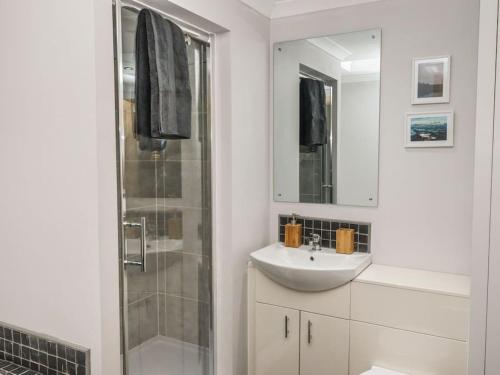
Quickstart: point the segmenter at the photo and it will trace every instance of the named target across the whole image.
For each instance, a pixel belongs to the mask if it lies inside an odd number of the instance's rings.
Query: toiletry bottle
[[[167,220],[167,231],[169,238],[170,239],[174,239],[178,240],[183,238],[182,221],[182,217],[179,211],[175,210],[172,215],[171,214]]]
[[[296,219],[297,215],[292,213],[292,218],[291,222],[285,225],[285,246],[288,247],[299,248],[302,244],[302,225],[297,223]]]

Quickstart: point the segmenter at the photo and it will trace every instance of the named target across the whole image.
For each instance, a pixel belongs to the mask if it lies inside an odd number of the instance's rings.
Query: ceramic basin
[[[337,254],[334,249],[324,249],[320,251],[311,251],[311,246],[303,246],[299,248],[289,248],[280,243],[276,243],[250,254],[252,262],[260,271],[276,282],[286,287],[301,291],[321,291],[336,288],[352,280],[371,264],[371,255],[366,253],[354,253],[350,255]]]

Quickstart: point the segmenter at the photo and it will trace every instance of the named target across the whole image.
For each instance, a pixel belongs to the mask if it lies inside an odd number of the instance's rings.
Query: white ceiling
[[[330,9],[378,1],[381,0],[240,0],[268,18],[278,18],[314,12]]]

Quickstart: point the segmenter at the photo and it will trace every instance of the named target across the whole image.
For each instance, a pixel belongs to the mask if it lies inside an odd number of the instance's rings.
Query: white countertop
[[[428,271],[388,266],[372,264],[355,279],[352,281],[357,282],[375,284],[406,289],[442,294],[461,297],[470,297],[470,276]]]

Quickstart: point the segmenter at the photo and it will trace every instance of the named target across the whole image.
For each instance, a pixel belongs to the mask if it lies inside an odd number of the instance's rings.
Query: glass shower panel
[[[167,140],[167,147],[161,151],[141,150],[134,134],[135,108],[135,33],[138,12],[136,8],[124,7],[120,11],[121,30],[122,88],[122,119],[120,127],[121,184],[122,238],[122,259],[138,263],[124,266],[122,274],[122,322],[124,373],[131,375],[207,375],[212,373],[212,280],[211,169],[210,158],[211,135],[208,109],[209,105],[209,43],[186,37],[192,98],[192,137],[186,140]],[[145,237],[145,269],[141,269],[141,234]],[[139,225],[145,218],[145,228]]]

